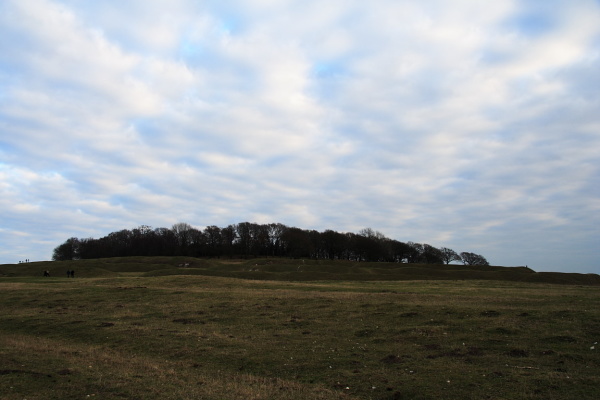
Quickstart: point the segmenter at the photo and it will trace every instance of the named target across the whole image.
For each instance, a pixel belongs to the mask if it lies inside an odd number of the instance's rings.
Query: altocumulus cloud
[[[180,220],[198,227],[243,222],[278,222],[307,229],[355,231],[368,226],[398,240],[421,242],[484,254],[493,265],[528,265],[537,270],[600,272],[600,161],[597,151],[600,147],[600,58],[600,3],[592,0],[536,2],[352,1],[150,1],[10,0],[0,3],[0,262],[7,263],[25,259],[49,259],[53,248],[71,236],[94,237],[143,224],[169,227]]]

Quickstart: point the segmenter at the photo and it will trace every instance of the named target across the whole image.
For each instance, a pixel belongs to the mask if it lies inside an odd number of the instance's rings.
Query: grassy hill
[[[596,286],[525,282],[552,278],[565,284],[561,274],[539,274],[523,269],[446,267],[436,266],[335,263],[288,260],[205,260],[170,258],[133,258],[0,266],[0,305],[0,400],[138,399],[268,400],[529,399],[596,399],[600,385],[600,293]],[[76,279],[66,278],[66,269],[76,270]],[[42,277],[43,269],[51,270],[52,278]],[[177,266],[186,261],[192,264],[186,269]],[[508,278],[522,282],[496,280]]]
[[[41,276],[44,270],[50,271],[52,277],[66,277],[66,270],[76,270],[76,277],[145,276],[193,275],[216,276],[260,280],[316,281],[326,280],[365,281],[421,280],[494,280],[519,282],[590,285],[600,285],[600,275],[592,274],[537,272],[525,267],[476,266],[381,263],[362,263],[337,260],[305,260],[281,258],[267,258],[238,260],[228,259],[202,259],[186,257],[123,257],[101,259],[53,262],[38,262],[23,264],[10,264],[0,265],[0,277],[14,277]]]

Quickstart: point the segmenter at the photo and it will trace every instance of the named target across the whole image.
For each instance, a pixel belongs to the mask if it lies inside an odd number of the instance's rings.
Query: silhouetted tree
[[[309,234],[307,231],[295,227],[291,227],[286,229],[282,236],[282,240],[285,250],[286,255],[293,258],[310,258],[315,250]]]
[[[332,260],[345,258],[344,254],[348,246],[347,238],[344,234],[331,230],[325,230],[321,235],[322,248],[324,252],[323,257]]]
[[[373,261],[371,262],[379,261],[382,256],[382,248],[381,243],[385,237],[379,233],[374,231],[370,228],[366,228],[359,231],[359,235],[355,235],[352,239],[353,247],[355,251],[355,255],[358,259],[358,261]]]
[[[459,254],[455,251],[451,249],[444,247],[440,248],[440,249],[442,256],[442,258],[445,264],[449,264],[453,261],[462,261],[462,260]]]
[[[136,256],[151,255],[155,255],[155,245],[156,241],[154,236],[154,232],[150,226],[142,225],[137,228],[132,229],[131,234],[131,251],[130,255]]]
[[[126,229],[110,233],[106,236],[99,239],[100,245],[102,248],[102,252],[108,255],[108,257],[122,257],[131,255],[132,241],[132,232]]]
[[[170,229],[163,227],[154,229],[154,235],[156,242],[156,246],[158,247],[156,251],[157,254],[167,256],[172,256],[176,254],[178,250],[178,240],[174,232]]]
[[[236,237],[235,245],[237,248],[240,255],[247,257],[250,255],[252,248],[252,233],[251,224],[248,222],[243,222],[235,225],[235,229]]]
[[[275,256],[283,256],[283,251],[282,241],[281,237],[287,228],[286,226],[280,223],[272,223],[268,225],[269,247],[270,245],[269,254]]]
[[[79,257],[79,239],[72,237],[54,249],[52,259],[55,261],[62,261],[78,259]]]
[[[453,250],[443,247],[439,249],[427,244],[410,242],[406,243],[391,239],[370,228],[361,229],[358,234],[349,232],[341,233],[331,230],[321,232],[286,226],[282,224],[260,224],[245,222],[223,228],[211,225],[200,231],[186,223],[180,222],[169,228],[152,228],[145,225],[129,230],[125,229],[111,233],[99,239],[89,238],[83,239],[71,238],[53,250],[53,260],[86,259],[95,258],[150,255],[155,256],[165,256],[182,255],[198,257],[243,256],[283,256],[299,258],[330,259],[343,259],[352,261],[427,263],[447,263],[460,260],[469,265],[490,265],[483,256],[472,253],[457,254]]]
[[[223,248],[225,253],[231,257],[233,257],[234,251],[234,245],[237,239],[236,229],[234,225],[229,225],[221,230],[223,244]]]
[[[211,257],[217,257],[221,255],[222,251],[223,243],[223,239],[221,229],[216,226],[212,225],[208,226],[204,229],[204,234],[206,241],[207,251],[207,255]]]
[[[253,223],[250,224],[251,234],[251,244],[252,254],[255,256],[268,256],[271,245],[269,234],[269,229],[268,225],[258,224]]]
[[[207,247],[206,238],[203,232],[195,228],[191,228],[189,232],[190,242],[187,251],[183,254],[189,256],[198,257],[207,256]]]
[[[488,266],[489,264],[487,260],[481,255],[473,253],[467,252],[461,252],[460,255],[462,260],[465,265],[473,265]]]
[[[389,240],[387,246],[389,249],[391,258],[390,261],[397,262],[409,262],[409,258],[414,252],[414,250],[409,244],[395,240]]]
[[[421,260],[419,261],[429,264],[443,264],[443,255],[441,251],[433,246],[424,243],[423,247],[423,251],[421,255]]]
[[[107,257],[106,247],[101,240],[92,238],[86,238],[82,239],[79,239],[79,259],[91,259]]]
[[[421,257],[423,253],[424,249],[423,245],[422,244],[409,241],[407,244],[409,248],[407,255],[407,259],[406,257],[408,263],[417,263],[421,262]]]
[[[192,234],[194,228],[190,225],[186,223],[181,222],[173,225],[171,229],[175,236],[177,243],[177,255],[187,255],[188,249],[192,244]]]

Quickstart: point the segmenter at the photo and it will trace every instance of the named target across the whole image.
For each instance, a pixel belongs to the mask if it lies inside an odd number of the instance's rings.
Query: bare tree
[[[175,236],[177,240],[180,255],[186,254],[187,249],[192,243],[192,233],[194,229],[192,226],[186,223],[181,222],[173,225],[171,229]]]
[[[445,264],[449,264],[453,261],[462,261],[462,259],[459,254],[455,251],[451,249],[444,247],[440,248],[440,249],[442,256],[442,258]]]
[[[462,260],[465,265],[473,265],[488,266],[489,262],[481,255],[479,255],[474,253],[466,252],[462,252],[461,251],[460,256]]]

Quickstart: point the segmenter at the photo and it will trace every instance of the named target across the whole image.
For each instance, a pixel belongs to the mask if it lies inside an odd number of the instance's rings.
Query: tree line
[[[264,224],[244,222],[221,228],[213,225],[198,229],[185,222],[175,224],[170,228],[154,228],[144,225],[130,230],[126,229],[111,233],[101,238],[70,238],[54,249],[52,259],[56,261],[134,256],[244,257],[283,257],[357,261],[444,264],[455,262],[461,262],[467,265],[490,265],[483,255],[467,252],[460,253],[445,247],[437,248],[431,245],[412,242],[403,242],[388,238],[379,232],[366,228],[356,233],[342,233],[331,230],[321,232],[291,227],[278,223]]]

